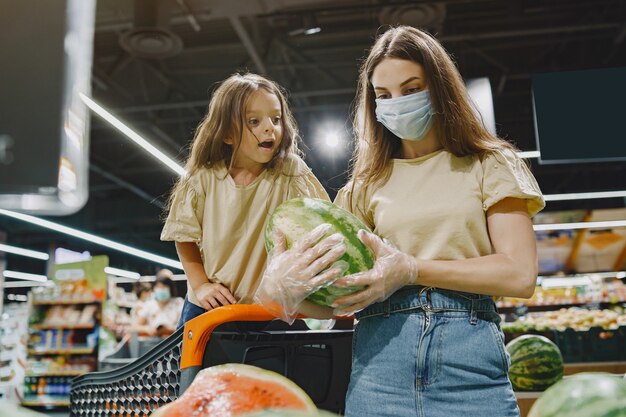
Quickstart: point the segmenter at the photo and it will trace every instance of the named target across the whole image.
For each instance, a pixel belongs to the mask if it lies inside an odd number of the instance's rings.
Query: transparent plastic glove
[[[300,305],[304,299],[322,287],[332,284],[336,279],[344,274],[348,267],[347,262],[339,260],[346,250],[342,235],[338,233],[322,239],[332,226],[328,224],[324,224],[317,227],[287,250],[284,235],[277,233],[277,244],[269,254],[268,263],[258,288],[254,296],[254,302],[262,305],[277,317],[288,323],[293,323]]]
[[[374,234],[361,230],[358,234],[359,239],[373,251],[376,259],[373,268],[367,271],[350,275],[337,280],[332,284],[339,287],[348,286],[364,286],[363,290],[337,299],[333,305],[335,316],[344,316],[352,314],[361,310],[373,303],[382,301],[386,299],[403,286],[416,284],[418,273],[417,259],[400,251],[390,244]]]

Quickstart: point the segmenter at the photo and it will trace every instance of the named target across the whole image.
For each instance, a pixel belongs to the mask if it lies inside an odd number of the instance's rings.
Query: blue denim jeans
[[[183,327],[186,322],[208,311],[188,301],[188,297],[185,297],[184,302],[183,308],[181,314],[181,316],[177,325],[177,330],[182,327]]]
[[[373,304],[356,315],[359,320],[354,332],[353,345],[352,372],[346,400],[346,417],[388,416],[396,417],[520,417],[517,401],[507,374],[510,360],[504,346],[504,336],[498,324],[500,319],[491,297],[465,293],[412,286],[401,289],[384,302]]]

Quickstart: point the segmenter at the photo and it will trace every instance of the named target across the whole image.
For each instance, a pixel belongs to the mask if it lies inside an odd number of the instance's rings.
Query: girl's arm
[[[237,301],[228,288],[218,283],[211,283],[205,272],[199,248],[195,242],[175,242],[176,247],[179,258],[182,264],[186,275],[191,287],[203,308],[210,310],[221,305],[235,304]]]

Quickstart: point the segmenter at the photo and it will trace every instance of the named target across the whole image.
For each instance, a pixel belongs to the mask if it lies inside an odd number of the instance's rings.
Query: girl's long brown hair
[[[180,177],[171,192],[169,202],[170,206],[174,195],[186,186],[189,178],[203,168],[213,167],[218,162],[224,161],[227,167],[231,168],[242,139],[244,130],[248,128],[245,122],[245,113],[248,100],[253,93],[261,89],[273,94],[279,99],[281,106],[281,120],[283,136],[278,150],[266,168],[271,169],[276,173],[281,173],[285,161],[289,154],[302,155],[298,145],[301,140],[295,120],[288,106],[285,95],[278,84],[260,75],[249,73],[235,74],[224,80],[212,94],[207,113],[197,127],[194,136],[191,147],[190,155],[185,165],[186,175]],[[232,146],[224,142],[225,138],[234,138]]]
[[[351,176],[353,196],[355,183],[359,181],[364,192],[373,184],[383,182],[387,179],[391,171],[391,160],[401,147],[401,141],[376,120],[375,111],[375,94],[371,81],[373,70],[386,58],[395,58],[413,61],[422,65],[425,75],[433,110],[433,126],[444,149],[456,156],[465,156],[500,149],[515,149],[512,145],[488,131],[476,114],[469,98],[466,88],[457,68],[451,58],[439,42],[426,32],[407,26],[400,26],[389,29],[377,39],[365,61],[361,66],[353,115],[353,129],[356,143],[352,163],[353,167]]]

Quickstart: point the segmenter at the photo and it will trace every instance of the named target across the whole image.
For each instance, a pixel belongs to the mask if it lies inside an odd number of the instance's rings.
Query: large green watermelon
[[[538,335],[524,335],[510,341],[506,346],[507,351],[511,357],[511,364],[509,370],[509,377],[512,383],[513,387],[516,391],[542,391],[546,389],[562,378],[564,369],[562,356],[558,347],[546,337]]]
[[[370,230],[365,224],[352,214],[332,203],[323,200],[310,198],[298,198],[289,200],[278,206],[269,219],[265,232],[265,245],[268,252],[275,246],[275,233],[278,229],[285,235],[287,248],[321,224],[328,223],[332,225],[332,229],[328,232],[326,237],[338,232],[344,236],[344,242],[346,246],[346,252],[340,259],[348,263],[348,269],[344,275],[365,271],[373,267],[374,259],[372,252],[357,238],[358,229]],[[307,298],[312,302],[325,306],[330,306],[336,298],[352,293],[361,289],[360,287],[350,287],[342,288],[330,285],[317,291]]]
[[[571,376],[567,376],[544,392],[534,404],[527,417],[626,417],[626,382],[618,376],[606,373],[580,373]]]

